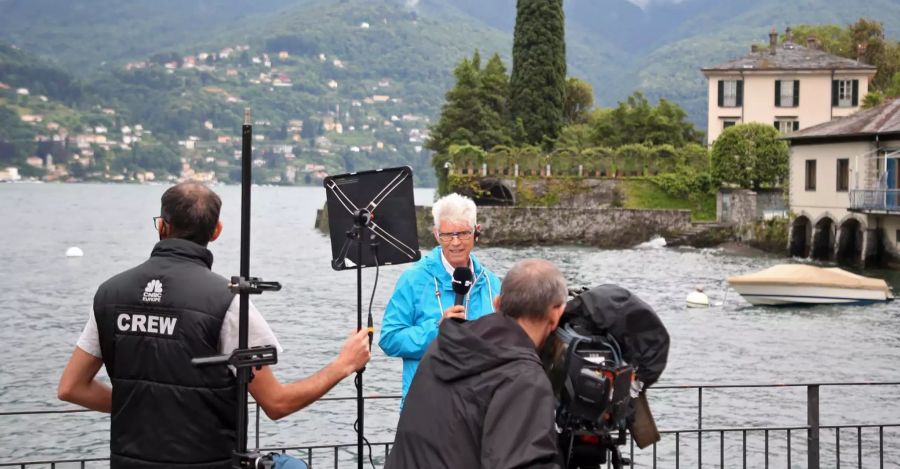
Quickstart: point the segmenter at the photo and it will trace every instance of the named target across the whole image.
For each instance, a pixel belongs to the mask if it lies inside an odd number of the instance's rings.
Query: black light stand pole
[[[271,458],[260,455],[257,451],[247,452],[248,403],[247,392],[248,384],[252,378],[252,368],[277,364],[277,350],[272,344],[248,348],[248,328],[249,294],[260,294],[265,291],[278,291],[282,288],[279,282],[266,281],[249,276],[250,238],[252,140],[251,110],[247,107],[242,128],[242,179],[240,276],[232,276],[228,287],[231,292],[239,295],[239,315],[238,348],[225,355],[192,358],[191,362],[195,367],[216,366],[231,366],[236,370],[237,391],[236,447],[232,455],[232,468],[241,469],[272,468]]]
[[[249,265],[250,257],[250,231],[252,151],[252,125],[250,108],[245,108],[244,123],[242,127],[242,157],[241,161],[242,175],[241,218],[240,267],[240,277],[244,279],[250,279]],[[238,376],[238,397],[237,420],[238,425],[237,442],[238,453],[247,453],[247,442],[248,408],[247,389],[250,373],[250,368],[241,368],[237,370]],[[241,291],[239,301],[239,338],[238,349],[248,349],[248,321],[249,295],[247,291]]]
[[[362,266],[363,244],[365,229],[365,224],[368,220],[368,213],[360,211],[357,217],[357,225],[359,229],[357,233],[357,281],[358,331],[362,329]],[[357,404],[358,430],[357,434],[358,438],[357,444],[358,452],[358,469],[363,469],[364,408],[363,391],[363,377],[364,367],[357,371]]]

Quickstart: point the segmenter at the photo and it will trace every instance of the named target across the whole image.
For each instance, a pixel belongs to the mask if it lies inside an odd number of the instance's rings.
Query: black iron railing
[[[821,388],[894,387],[900,390],[900,382],[824,382],[820,383],[770,384],[661,385],[653,388],[652,401],[677,392],[696,392],[696,428],[660,429],[661,441],[642,451],[629,437],[624,451],[638,467],[667,468],[709,467],[732,468],[804,467],[811,469],[850,467],[884,469],[886,460],[889,465],[896,463],[900,450],[900,422],[885,422],[858,424],[822,425],[820,417],[820,392]],[[806,425],[780,426],[703,426],[704,395],[717,390],[744,390],[762,388],[773,389],[806,388]],[[259,407],[255,423],[256,447],[265,452],[282,452],[303,459],[316,469],[346,465],[355,460],[355,443],[328,445],[302,445],[286,447],[266,447],[260,445],[259,428]],[[23,461],[0,461],[0,467],[34,468],[39,467],[91,467],[91,463],[104,463],[108,458],[39,459]],[[0,419],[10,416],[81,413],[90,411],[78,409],[55,409],[0,412]],[[371,442],[372,459],[383,464],[393,442]],[[355,397],[329,397],[319,401],[355,401]],[[365,399],[400,399],[398,395],[370,396]],[[885,431],[894,432],[895,439],[886,438]],[[749,404],[756,405],[751,398]]]
[[[900,189],[882,189],[878,190],[854,190],[850,191],[850,210],[870,211],[900,212]]]

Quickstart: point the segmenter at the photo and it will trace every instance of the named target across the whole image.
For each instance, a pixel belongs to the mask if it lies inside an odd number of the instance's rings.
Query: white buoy
[[[66,257],[83,257],[84,254],[82,250],[78,247],[72,246],[67,249],[66,253]]]
[[[692,292],[688,294],[686,299],[687,307],[692,308],[704,308],[710,305],[708,296],[704,293],[701,288],[697,288]]]

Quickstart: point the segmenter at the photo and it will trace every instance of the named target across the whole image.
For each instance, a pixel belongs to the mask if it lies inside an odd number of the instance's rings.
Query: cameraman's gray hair
[[[540,259],[527,259],[516,263],[503,279],[500,294],[499,305],[501,312],[512,318],[543,319],[551,308],[565,303],[568,295],[566,280],[558,269],[550,262]]]
[[[452,193],[443,197],[435,202],[432,208],[432,212],[435,228],[439,228],[441,221],[457,223],[465,223],[472,227],[476,226],[476,204],[469,198],[456,193]]]

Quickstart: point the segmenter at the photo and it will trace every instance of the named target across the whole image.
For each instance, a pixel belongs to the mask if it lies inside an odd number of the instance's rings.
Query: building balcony
[[[854,190],[850,191],[850,205],[849,210],[862,213],[883,214],[896,214],[900,215],[900,189],[879,189],[875,190]]]

